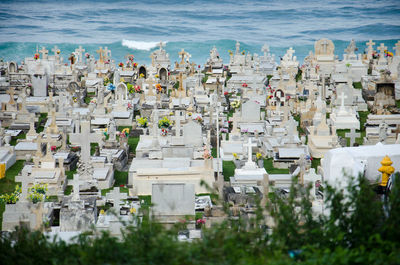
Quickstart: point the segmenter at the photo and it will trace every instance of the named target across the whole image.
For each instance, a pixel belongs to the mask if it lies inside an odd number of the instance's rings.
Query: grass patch
[[[73,179],[73,175],[77,172],[77,169],[70,171],[65,171],[65,173],[67,177],[67,179]]]
[[[104,196],[106,196],[107,192],[108,193],[113,189],[115,188],[113,187],[106,189],[102,189],[101,191],[101,195]],[[124,187],[120,187],[120,192],[123,193],[127,193],[128,195],[129,191],[128,188]]]
[[[15,189],[16,182],[15,181],[15,176],[17,176],[23,168],[25,160],[17,160],[15,164],[6,171],[4,179],[0,179],[0,194],[9,193],[14,191]]]
[[[353,82],[353,87],[357,89],[362,89],[362,85],[361,82]]]
[[[295,79],[296,77],[296,82],[299,82],[301,80],[302,76],[302,70],[300,69],[298,69],[298,74],[297,72]]]
[[[396,100],[396,107],[399,108],[400,108],[400,100]]]
[[[70,195],[73,189],[73,186],[67,186],[64,192],[64,195]]]
[[[321,159],[319,158],[313,158],[311,162],[311,167],[315,169],[317,173],[317,169],[319,165],[320,167],[321,161]]]
[[[18,136],[14,137],[13,136],[11,142],[10,140],[10,145],[14,146],[16,145],[18,140],[21,139],[26,139],[26,133],[21,132]]]
[[[230,109],[230,110],[227,115],[228,119],[231,117],[233,117],[233,113],[236,111],[234,109]]]
[[[217,158],[217,148],[211,148],[211,155],[215,158]]]
[[[119,171],[115,171],[114,173],[114,177],[115,181],[114,186],[115,187],[122,185],[124,185],[128,183],[128,172]]]
[[[263,159],[264,161],[264,167],[266,170],[268,174],[289,174],[289,169],[282,169],[274,168],[273,165],[273,159],[271,158],[267,158],[269,159]]]
[[[4,179],[0,179],[0,194],[2,194],[14,192],[16,184],[15,180],[15,176],[19,174],[22,169],[24,165],[25,160],[17,160],[15,164],[6,171]],[[0,202],[0,227],[2,227],[3,212],[5,211],[5,203]]]
[[[362,111],[358,112],[360,124],[361,131],[365,131],[365,124],[367,120],[368,116],[371,113],[368,111]]]
[[[136,153],[136,148],[138,144],[139,140],[139,137],[129,137],[128,139],[128,143],[130,150],[130,152],[134,153],[135,155]]]
[[[234,176],[235,167],[236,169],[234,162],[232,161],[223,161],[223,170],[222,175],[223,173],[224,179],[225,181],[229,181],[229,177]]]
[[[38,119],[38,126],[36,130],[37,133],[40,133],[44,131],[44,124],[46,119],[47,121],[48,113],[40,113],[40,115]],[[40,124],[44,123],[43,124],[43,125]]]
[[[90,154],[93,155],[94,155],[95,151],[96,151],[96,147],[98,147],[98,143],[90,143],[90,147],[91,145],[90,150]]]

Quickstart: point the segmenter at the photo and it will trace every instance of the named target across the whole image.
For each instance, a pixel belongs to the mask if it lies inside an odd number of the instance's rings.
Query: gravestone
[[[241,121],[244,122],[259,122],[260,120],[260,105],[257,103],[251,100],[248,101],[242,105],[241,117]]]
[[[183,126],[183,130],[184,144],[186,145],[201,146],[203,145],[202,128],[200,124],[191,120],[188,123]]]

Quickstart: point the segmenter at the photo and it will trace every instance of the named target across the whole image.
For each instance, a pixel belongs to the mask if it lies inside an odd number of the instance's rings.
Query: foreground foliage
[[[258,207],[252,219],[241,218],[237,219],[229,218],[224,222],[211,228],[203,230],[203,239],[189,243],[177,241],[177,232],[182,229],[181,224],[172,229],[166,230],[160,225],[151,221],[146,214],[138,227],[129,227],[121,240],[112,237],[107,234],[97,237],[82,235],[77,238],[76,243],[68,244],[59,240],[50,241],[39,232],[16,231],[11,237],[3,235],[0,244],[0,259],[3,264],[398,264],[400,257],[400,181],[395,181],[392,191],[387,199],[383,200],[377,196],[365,178],[360,177],[351,184],[346,192],[329,187],[325,187],[326,209],[331,213],[316,217],[312,215],[309,189],[292,187],[288,196],[283,197],[277,193],[271,194],[266,208]],[[269,211],[276,225],[271,231],[266,225],[262,213]]]

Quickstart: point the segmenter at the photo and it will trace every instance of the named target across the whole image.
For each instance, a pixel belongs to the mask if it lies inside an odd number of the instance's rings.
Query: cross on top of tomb
[[[104,52],[105,52],[101,46],[96,52],[99,54],[99,62],[102,63],[104,62]]]
[[[46,59],[48,54],[48,50],[44,47],[42,47],[42,49],[38,52],[42,53],[42,59]]]
[[[21,182],[21,193],[19,197],[19,201],[24,202],[28,201],[27,200],[28,194],[28,187],[30,183],[33,183],[34,179],[32,176],[33,175],[27,175],[29,174],[25,171],[22,171],[21,176],[16,176],[15,179],[16,182]]]
[[[54,54],[56,56],[59,54],[60,50],[56,44],[54,47],[54,48],[51,49],[51,50]]]
[[[181,60],[180,64],[184,64],[185,62],[185,58],[188,58],[189,56],[189,55],[186,51],[185,52],[183,48],[179,53],[178,53],[181,58]]]
[[[175,122],[176,137],[177,136],[182,136],[180,135],[181,129],[181,121],[184,121],[185,119],[185,117],[180,115],[182,111],[176,110],[173,119]]]
[[[382,42],[378,48],[379,52],[380,51],[381,56],[383,56],[385,51],[387,50],[387,47],[383,45],[385,44],[383,43]]]
[[[108,49],[108,47],[105,47],[103,57],[104,55],[104,59],[106,60],[110,59],[108,58],[111,57],[111,50]]]
[[[79,178],[80,175],[78,174],[74,174],[73,177],[73,179],[68,180],[68,184],[73,186],[73,195],[72,200],[74,201],[78,201],[80,197],[79,194],[79,187],[81,182]]]
[[[355,128],[351,128],[349,133],[345,133],[345,137],[350,138],[350,146],[353,146],[357,137],[358,139],[361,135],[355,131]]]
[[[102,135],[101,135],[97,133],[91,133],[90,126],[90,121],[84,120],[85,121],[80,121],[81,125],[81,132],[79,133],[71,133],[70,136],[70,142],[74,144],[77,144],[81,146],[81,159],[83,163],[89,162],[90,158],[90,143],[94,142],[98,142],[101,141]]]
[[[264,44],[261,50],[264,54],[264,58],[266,56],[269,51],[269,46],[266,44]]]
[[[83,47],[81,46],[80,45],[78,49],[75,49],[75,51],[78,55],[78,62],[82,62],[82,53],[85,52],[85,49],[81,48]]]
[[[248,163],[249,165],[255,163],[252,160],[252,148],[257,146],[257,144],[256,143],[252,143],[252,142],[251,138],[248,138],[248,143],[243,145],[243,146],[248,148],[248,160],[246,164]]]
[[[118,216],[120,211],[120,206],[121,202],[123,199],[127,199],[127,194],[125,193],[121,193],[119,187],[114,187],[114,189],[108,193],[106,195],[106,199],[111,200],[109,199],[113,200],[113,208],[115,212],[116,212]]]
[[[15,104],[14,97],[15,93],[15,89],[14,87],[10,87],[6,92],[10,97],[8,104],[12,105]]]
[[[329,44],[329,42],[325,39],[321,42],[321,46],[323,46],[323,52],[326,53],[327,53],[327,47]]]
[[[365,44],[369,47],[367,48],[372,50],[374,45],[377,43],[373,42],[370,38],[369,42],[368,42]]]
[[[347,97],[344,93],[344,91],[342,91],[340,95],[339,97],[338,95],[338,100],[340,97],[341,101],[341,108],[344,107],[344,101]]]

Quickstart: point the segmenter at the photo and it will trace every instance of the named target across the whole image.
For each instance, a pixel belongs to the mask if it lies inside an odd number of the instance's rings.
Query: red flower
[[[227,96],[229,93],[225,91],[224,94],[224,96]]]
[[[124,187],[124,184],[121,184],[120,187]]]
[[[56,146],[51,146],[51,151],[55,151],[56,150]]]

